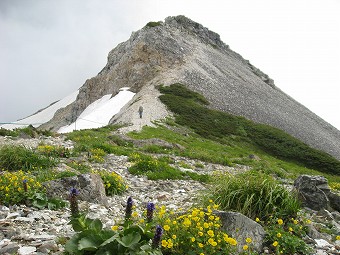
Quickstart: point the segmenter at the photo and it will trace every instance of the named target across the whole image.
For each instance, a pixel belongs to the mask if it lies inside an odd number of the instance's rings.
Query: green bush
[[[300,205],[295,195],[290,192],[270,176],[254,171],[251,171],[239,174],[234,176],[229,174],[218,174],[212,177],[214,185],[212,185],[206,195],[206,200],[212,199],[221,206],[221,209],[226,210],[231,210],[239,212],[253,219],[257,217],[264,219],[272,215],[283,217],[294,217],[300,209]]]
[[[71,153],[69,149],[64,147],[65,146],[60,146],[50,145],[40,144],[37,148],[37,150],[39,153],[48,157],[52,157],[69,158],[71,155]]]
[[[56,159],[49,157],[44,156],[34,152],[34,151],[23,146],[7,145],[0,147],[0,169],[5,169],[9,171],[26,170],[44,169],[49,168],[55,166],[58,162]]]
[[[188,179],[188,178],[199,181],[204,182],[208,182],[209,180],[208,175],[201,175],[196,173],[188,172],[183,172],[169,165],[169,159],[167,158],[161,157],[160,160],[147,155],[137,153],[133,153],[129,156],[129,160],[136,163],[129,168],[129,173],[137,175],[143,175],[147,176],[149,180],[167,179],[171,180],[178,179]]]
[[[267,234],[265,240],[267,248],[268,246],[272,251],[273,253],[278,254],[288,255],[295,254],[312,254],[312,248],[307,245],[303,240],[307,232],[307,228],[303,220],[299,220],[294,218],[283,220],[279,218],[270,218],[267,222],[263,222],[259,221],[259,223],[263,225]]]
[[[17,137],[18,135],[18,133],[14,131],[6,129],[1,127],[0,130],[0,136],[8,136]]]
[[[151,22],[153,21],[149,22],[146,24],[146,27],[156,27],[161,25],[162,24],[159,20],[159,22]]]
[[[206,208],[193,208],[186,212],[177,211],[172,213],[166,210],[165,206],[161,207],[156,216],[155,220],[160,223],[164,230],[161,245],[163,254],[171,255],[194,254],[214,254],[218,255],[227,254],[235,254],[237,242],[244,241],[245,240],[236,240],[223,231],[220,218],[213,213],[213,210],[218,209],[218,206],[211,201]]]

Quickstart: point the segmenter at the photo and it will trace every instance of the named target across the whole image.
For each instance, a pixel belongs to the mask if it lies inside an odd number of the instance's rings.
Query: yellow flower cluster
[[[212,213],[214,209],[218,209],[219,206],[210,201],[210,204],[205,209],[201,208],[194,208],[186,213],[181,213],[175,214],[171,212],[168,213],[165,206],[160,207],[156,216],[161,223],[164,231],[162,238],[163,239],[161,244],[163,249],[168,250],[177,254],[185,254],[188,250],[192,251],[196,254],[214,254],[218,251],[223,250],[227,252],[235,249],[237,242],[234,238],[230,237],[221,230],[221,225],[220,218]],[[250,237],[247,241],[251,242]]]
[[[0,176],[0,204],[13,204],[21,202],[28,194],[24,190],[24,186],[23,181],[26,180],[27,190],[29,192],[35,190],[41,189],[41,184],[35,180],[35,177],[31,175],[20,170],[16,172],[10,172],[4,171]]]
[[[101,171],[97,170],[92,170],[92,173],[99,174],[101,177],[103,181],[107,196],[108,195],[113,195],[120,194],[124,192],[125,192],[128,187],[125,183],[122,177],[118,174],[114,172]]]

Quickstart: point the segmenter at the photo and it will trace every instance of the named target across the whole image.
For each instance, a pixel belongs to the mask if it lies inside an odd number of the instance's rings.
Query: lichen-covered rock
[[[64,199],[68,199],[69,197],[70,190],[72,187],[76,188],[79,192],[78,199],[89,202],[102,204],[108,206],[107,196],[106,198],[105,189],[102,180],[100,176],[96,174],[91,173],[89,174],[81,174],[77,176],[71,177],[67,177],[43,183],[44,187],[46,187],[47,195],[50,197],[61,197]]]
[[[247,244],[245,240],[248,238],[252,238],[252,246],[255,251],[261,252],[263,247],[262,246],[264,239],[265,235],[265,231],[261,225],[249,218],[242,214],[237,212],[233,212],[215,211],[214,213],[220,217],[222,224],[222,229],[238,241],[238,251],[240,252],[244,251],[242,249],[243,245]]]

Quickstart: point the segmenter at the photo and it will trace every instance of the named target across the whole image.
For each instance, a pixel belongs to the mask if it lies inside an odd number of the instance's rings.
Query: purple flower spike
[[[154,203],[150,202],[147,204],[147,222],[151,222],[153,218],[153,211],[155,210],[155,206]]]
[[[27,185],[28,180],[26,179],[25,179],[21,182],[23,182],[23,188],[26,193],[28,189],[28,183]]]
[[[71,214],[73,217],[77,217],[79,214],[79,210],[78,206],[77,197],[79,195],[79,191],[75,188],[73,187],[72,189],[71,187],[69,199],[70,200],[70,204]]]
[[[75,188],[73,188],[75,187],[71,188],[70,192],[70,196],[75,196],[79,195],[79,191]]]
[[[163,230],[161,226],[159,225],[157,225],[156,230],[156,232],[152,241],[152,247],[154,248],[158,248],[159,246],[159,242],[160,244],[161,237],[163,233]]]
[[[131,197],[129,197],[127,201],[127,203],[125,215],[125,219],[127,220],[131,218],[132,213],[133,201]]]

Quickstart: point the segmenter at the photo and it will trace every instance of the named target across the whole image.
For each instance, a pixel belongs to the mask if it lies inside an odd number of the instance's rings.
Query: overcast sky
[[[340,130],[339,112],[340,108],[340,0],[223,0],[219,1],[175,0],[168,1],[156,0],[57,0],[0,0],[0,122],[10,122],[27,116],[57,100],[68,95],[83,85],[86,79],[93,77],[105,66],[108,52],[121,42],[126,41],[133,31],[139,30],[149,21],[163,21],[168,16],[184,15],[218,33],[223,41],[257,67],[274,79],[276,86]]]

